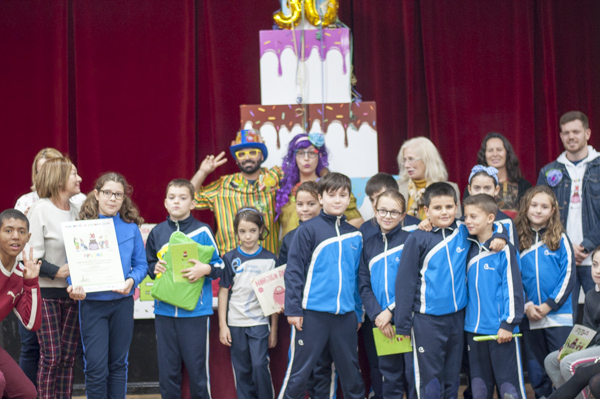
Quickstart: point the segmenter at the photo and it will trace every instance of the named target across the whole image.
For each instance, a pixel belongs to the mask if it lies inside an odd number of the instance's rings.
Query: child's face
[[[247,253],[251,253],[255,252],[258,248],[258,243],[261,232],[261,230],[255,223],[241,219],[238,225],[237,234],[240,241],[240,245],[243,251]]]
[[[382,189],[378,191],[369,196],[369,199],[372,205],[374,210],[376,210],[376,201],[379,196],[384,192],[387,191],[384,189]]]
[[[337,190],[328,192],[326,190],[321,197],[319,194],[319,201],[321,204],[325,213],[334,216],[341,216],[344,212],[348,206],[350,202],[350,194],[346,188],[341,188]]]
[[[376,208],[375,212],[376,218],[382,232],[386,234],[395,228],[401,222],[405,215],[404,211],[398,202],[392,198],[386,196],[384,197],[380,197],[376,202]]]
[[[495,215],[491,214],[485,214],[487,213],[477,206],[473,205],[466,205],[465,208],[465,224],[468,230],[471,235],[480,236],[488,234],[493,231],[493,223],[495,219]]]
[[[592,266],[591,271],[593,280],[596,284],[600,285],[600,251],[596,251],[592,260]]]
[[[531,228],[538,230],[547,226],[548,222],[554,211],[552,204],[551,198],[545,193],[539,193],[534,195],[529,205],[527,212],[527,217],[530,222]]]
[[[68,179],[65,186],[65,190],[64,191],[68,193],[72,196],[80,193],[81,192],[80,185],[82,178],[78,175],[77,170],[73,165]]]
[[[116,216],[120,209],[123,203],[125,193],[125,189],[121,183],[113,181],[109,181],[104,184],[100,190],[95,192],[95,196],[98,202],[99,210],[99,214],[106,216]],[[120,200],[117,196],[121,196]]]
[[[426,214],[434,227],[445,228],[450,226],[455,221],[456,207],[457,207],[453,197],[449,196],[439,196],[435,197],[432,197],[430,202],[429,207],[424,207]]]
[[[499,193],[500,187],[496,185],[493,177],[489,176],[478,175],[472,178],[470,183],[468,189],[470,195],[485,194],[495,197]]]
[[[9,257],[14,258],[20,254],[29,240],[30,234],[28,231],[26,222],[18,219],[12,218],[5,220],[0,229],[0,253]],[[11,267],[14,265],[3,265],[6,266]]]
[[[296,198],[296,210],[300,221],[304,222],[318,215],[321,209],[318,199],[314,197],[310,192],[304,191],[298,191]]]
[[[190,191],[187,187],[181,187],[171,186],[168,190],[164,204],[170,216],[171,220],[176,221],[184,220],[189,217],[191,212],[195,207],[195,203]]]

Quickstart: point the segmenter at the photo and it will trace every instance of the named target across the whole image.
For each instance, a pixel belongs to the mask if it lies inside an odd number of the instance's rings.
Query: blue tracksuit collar
[[[432,232],[437,233],[443,230],[448,230],[453,231],[458,228],[458,227],[455,220],[451,225],[445,228],[435,227],[432,228]]]
[[[323,219],[333,224],[337,223],[339,225],[346,220],[346,216],[342,214],[340,217],[336,216],[330,215],[321,210],[320,214]]]
[[[480,243],[476,235],[469,235],[467,240],[474,242],[480,249],[480,251],[491,252],[490,245],[494,237],[492,237],[487,240],[483,243]]]
[[[545,227],[538,230],[531,229],[536,235],[534,242],[535,243],[541,240],[545,233],[547,229],[546,227]]]
[[[398,225],[389,232],[388,233],[384,233],[382,232],[380,227],[378,227],[378,231],[377,235],[378,237],[383,239],[384,235],[387,239],[389,241],[393,240],[393,239],[400,231],[404,231],[403,228],[402,223],[399,223]]]
[[[174,221],[169,217],[171,216],[167,216],[167,221],[168,225],[172,227],[175,231],[187,231],[186,228],[190,226],[196,219],[190,214],[191,215],[187,218],[183,220],[178,221]]]

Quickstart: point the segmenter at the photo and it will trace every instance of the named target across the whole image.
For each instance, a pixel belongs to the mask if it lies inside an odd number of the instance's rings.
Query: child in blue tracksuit
[[[395,336],[393,325],[393,314],[395,306],[395,283],[399,264],[405,242],[410,234],[403,230],[401,221],[405,215],[405,201],[402,195],[396,190],[388,190],[378,195],[373,204],[376,218],[379,228],[379,233],[370,237],[364,241],[364,247],[359,270],[360,292],[366,313],[383,334],[391,339]],[[382,375],[382,397],[389,399],[396,398],[401,399],[406,391],[409,398],[415,397],[412,361],[412,353],[381,356],[378,359],[378,368]],[[409,384],[404,383],[405,378]]]
[[[201,245],[211,246],[215,248],[212,258],[208,265],[192,260],[189,268],[184,270],[184,276],[192,283],[204,276],[203,288],[195,309],[190,311],[177,307],[163,301],[155,300],[155,323],[157,342],[157,353],[159,361],[159,384],[162,398],[181,398],[182,361],[189,373],[189,386],[191,398],[210,399],[209,371],[207,365],[209,334],[209,317],[212,313],[212,278],[220,277],[223,267],[210,226],[195,219],[191,213],[195,206],[193,185],[186,179],[175,179],[168,184],[164,203],[169,215],[166,221],[159,224],[150,232],[146,244],[146,254],[148,262],[148,273],[153,280],[156,274],[165,272],[165,262],[161,259],[168,249],[170,236],[176,231],[180,231]]]
[[[350,201],[351,181],[347,176],[337,173],[330,173],[318,181],[319,199],[323,208],[319,216],[311,219],[299,226],[290,248],[285,276],[286,295],[285,300],[285,314],[293,327],[290,345],[290,360],[279,398],[303,398],[307,381],[324,348],[328,346],[338,371],[346,399],[364,399],[364,387],[358,364],[357,343],[358,320],[355,311],[361,306],[358,291],[357,275],[362,245],[361,233],[345,221],[343,214]]]
[[[379,369],[378,362],[379,362],[373,338],[373,323],[366,311],[362,328],[363,339],[370,367],[371,385],[371,389],[374,395],[371,399],[382,399],[382,375]],[[365,192],[371,204],[374,205],[377,197],[385,191],[390,190],[398,191],[398,183],[392,175],[383,172],[373,175],[367,182],[365,188]],[[363,238],[363,242],[367,242],[372,235],[376,236],[380,235],[380,229],[375,217],[373,217],[362,224],[359,229]],[[416,230],[420,220],[410,215],[405,215],[400,222],[403,230],[410,232]]]
[[[218,308],[220,330],[219,335],[221,343],[231,348],[231,357],[238,399],[273,399],[274,392],[269,365],[268,348],[276,347],[278,314],[270,315],[271,326],[269,326],[269,317],[265,316],[252,286],[252,282],[256,276],[278,267],[277,256],[260,246],[259,240],[264,240],[268,234],[263,215],[255,208],[247,207],[238,210],[233,221],[234,230],[241,245],[222,256],[226,268],[219,283]]]
[[[311,399],[335,399],[337,388],[337,374],[333,368],[333,361],[328,350],[324,350],[311,375],[307,384],[307,390]],[[296,204],[296,209],[300,224],[317,216],[320,214],[321,208],[318,197],[317,181],[306,181],[298,186],[295,194]],[[283,238],[278,258],[280,265],[287,264],[287,255],[293,239],[297,230],[297,228],[287,233]]]
[[[521,255],[522,279],[526,297],[525,304],[526,317],[522,323],[524,350],[531,384],[537,397],[548,396],[552,393],[552,384],[544,368],[544,359],[549,353],[559,349],[563,345],[573,326],[571,295],[575,282],[575,258],[570,241],[564,233],[559,214],[559,205],[553,191],[547,186],[535,186],[528,190],[524,196],[515,222],[519,236]]]
[[[86,393],[88,398],[125,397],[127,386],[128,353],[132,338],[134,325],[133,312],[134,304],[133,295],[135,288],[145,277],[148,267],[142,238],[138,227],[143,221],[137,208],[128,196],[129,186],[123,176],[117,173],[109,172],[99,177],[95,184],[95,188],[82,205],[79,216],[82,220],[113,218],[125,282],[124,288],[115,290],[85,294],[80,287],[75,287],[71,296],[75,299],[81,299],[79,316],[81,336],[84,352]]]
[[[513,338],[512,334],[518,332],[518,325],[522,319],[524,302],[518,255],[514,247],[509,242],[500,252],[492,252],[489,248],[494,227],[494,219],[499,209],[493,197],[487,194],[475,194],[464,200],[465,222],[470,234],[469,239],[472,243],[469,251],[467,267],[467,299],[465,326],[469,359],[472,395],[473,399],[493,399],[496,386],[502,398],[527,399],[524,388],[519,338]],[[473,338],[488,335],[497,335],[496,340],[478,342]]]
[[[477,165],[472,168],[468,183],[468,191],[469,195],[483,194],[487,194],[493,197],[497,196],[500,190],[499,181],[497,176],[498,170],[493,167],[486,167],[482,165]],[[517,250],[519,247],[518,235],[513,219],[499,209],[498,210],[495,216],[495,221],[503,224],[509,237],[509,241]]]
[[[466,264],[469,245],[467,228],[455,219],[457,200],[454,188],[446,182],[437,182],[426,188],[424,195],[425,211],[431,223],[433,230],[429,232],[419,230],[412,233],[405,243],[395,284],[396,304],[394,317],[397,335],[412,335],[414,367],[416,388],[421,398],[457,397],[459,385],[459,374],[463,348],[464,310],[467,302],[466,287]],[[497,237],[506,241],[503,225],[498,225]],[[503,241],[498,247],[505,247]]]

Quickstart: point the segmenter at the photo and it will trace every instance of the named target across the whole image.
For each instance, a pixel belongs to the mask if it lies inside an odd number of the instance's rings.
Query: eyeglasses
[[[109,190],[100,190],[100,192],[103,196],[105,198],[111,199],[114,195],[115,199],[120,200],[124,199],[125,195],[125,193],[121,192],[113,192]]]
[[[258,155],[262,153],[261,150],[257,149],[249,149],[247,150],[242,150],[236,151],[236,153],[235,154],[238,160],[243,160],[247,158],[247,157],[254,158],[258,156]]]
[[[376,209],[378,216],[383,218],[389,215],[392,219],[397,219],[401,214],[402,213],[394,210],[393,211],[389,211],[385,209]]]
[[[320,152],[316,149],[310,149],[308,150],[297,150],[295,151],[296,155],[296,157],[300,157],[303,158],[307,156],[309,157],[307,158],[313,159],[317,157],[319,153]]]
[[[404,158],[403,161],[404,164],[413,165],[417,162],[423,159],[421,158],[414,158],[410,157],[408,158]]]

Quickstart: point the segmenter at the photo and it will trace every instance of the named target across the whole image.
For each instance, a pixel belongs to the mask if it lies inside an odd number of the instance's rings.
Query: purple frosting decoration
[[[560,170],[556,169],[551,169],[553,170],[549,170],[546,174],[547,182],[550,187],[554,187],[558,185],[562,179],[563,178],[563,174]]]
[[[316,37],[320,30],[304,30],[304,59],[301,61],[306,61],[313,49],[321,50],[321,45],[323,45],[323,52],[319,51],[322,61],[325,61],[322,56],[326,57],[328,52],[333,49],[337,50],[342,54],[343,62],[343,73],[347,74],[346,55],[350,53],[349,33],[349,29],[345,28],[337,29],[323,29],[323,42]],[[285,30],[274,30],[260,31],[260,53],[261,57],[268,52],[274,52],[278,59],[278,75],[282,76],[281,58],[281,54],[284,49],[288,48],[297,53],[298,58],[302,57],[301,40],[301,36],[302,30]]]

